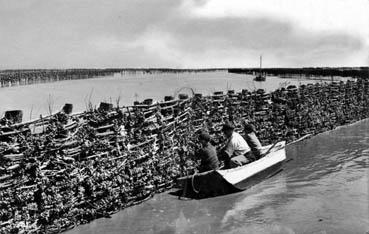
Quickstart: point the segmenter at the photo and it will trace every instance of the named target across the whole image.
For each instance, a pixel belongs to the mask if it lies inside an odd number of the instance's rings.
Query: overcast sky
[[[258,67],[259,55],[263,54],[263,66],[268,67],[342,66],[364,66],[369,64],[369,0],[209,0],[28,0],[24,1],[0,0],[0,69],[17,68],[69,68],[82,67],[86,68],[123,67],[161,67],[184,68],[223,67]]]

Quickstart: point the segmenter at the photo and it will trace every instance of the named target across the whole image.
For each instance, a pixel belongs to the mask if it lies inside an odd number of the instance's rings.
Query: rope
[[[197,194],[201,191],[200,190],[196,190],[195,186],[194,185],[194,181],[195,175],[198,173],[196,172],[192,175],[191,179],[191,183],[193,191]]]

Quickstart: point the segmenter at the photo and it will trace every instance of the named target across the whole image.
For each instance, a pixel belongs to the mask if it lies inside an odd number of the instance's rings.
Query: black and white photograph
[[[295,234],[369,234],[369,0],[74,0],[0,0],[0,234]]]

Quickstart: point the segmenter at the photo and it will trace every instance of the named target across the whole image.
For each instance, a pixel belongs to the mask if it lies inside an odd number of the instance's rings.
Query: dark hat
[[[235,127],[234,126],[230,121],[226,121],[223,125],[222,131],[229,130],[234,130]]]
[[[210,141],[211,138],[208,132],[204,131],[200,131],[199,135],[199,139],[201,140]]]
[[[245,132],[255,132],[256,131],[254,125],[247,123],[246,124],[245,122],[244,127]]]

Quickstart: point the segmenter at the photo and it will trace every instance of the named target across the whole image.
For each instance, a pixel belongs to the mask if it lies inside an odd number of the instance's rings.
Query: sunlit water
[[[141,74],[133,75],[135,74],[117,75],[109,77],[81,80],[70,80],[51,83],[47,83],[24,86],[18,86],[0,89],[0,117],[7,110],[11,110],[18,109],[23,110],[23,121],[36,118],[41,114],[45,115],[60,110],[65,103],[72,103],[74,106],[74,112],[85,111],[90,101],[94,106],[98,106],[101,101],[110,102],[116,105],[118,97],[120,100],[120,105],[132,105],[135,100],[141,101],[148,97],[160,101],[167,95],[175,95],[180,92],[183,93],[192,94],[192,90],[206,95],[216,91],[224,91],[231,89],[238,91],[244,89],[253,90],[262,88],[268,91],[274,90],[282,85],[291,84],[302,84],[320,82],[319,80],[307,80],[297,76],[293,79],[284,79],[276,77],[268,77],[266,82],[253,82],[254,76],[250,75],[234,74],[223,71],[220,72],[186,73]]]
[[[114,215],[109,219],[99,219],[71,230],[67,234],[103,233],[107,234],[130,233],[166,233],[170,234],[191,233],[229,233],[266,234],[315,233],[323,234],[330,233],[334,234],[367,233],[369,229],[369,202],[368,179],[369,171],[368,167],[369,147],[369,119],[350,126],[342,127],[336,130],[321,134],[311,139],[287,147],[287,157],[293,160],[286,163],[282,172],[271,178],[266,180],[243,192],[219,197],[201,200],[180,200],[176,197],[165,193],[157,195],[150,200],[140,205],[128,208]]]

